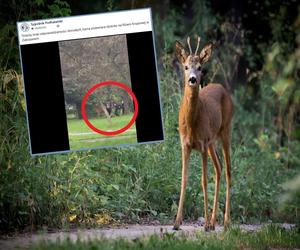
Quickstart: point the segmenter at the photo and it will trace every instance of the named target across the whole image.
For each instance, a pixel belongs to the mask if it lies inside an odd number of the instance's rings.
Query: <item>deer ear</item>
[[[207,62],[211,55],[212,51],[212,43],[211,43],[207,45],[202,49],[201,53],[200,51],[200,56],[199,54],[201,64],[205,63],[206,62]]]
[[[175,48],[175,50],[176,56],[181,63],[184,63],[186,59],[188,56],[183,45],[180,42],[176,41]]]

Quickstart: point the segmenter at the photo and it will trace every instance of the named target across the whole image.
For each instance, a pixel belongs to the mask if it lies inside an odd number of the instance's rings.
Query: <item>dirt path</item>
[[[70,240],[74,242],[78,239],[82,241],[101,239],[105,238],[108,239],[124,238],[129,239],[135,239],[140,237],[149,236],[155,234],[159,235],[165,233],[173,233],[177,235],[184,235],[192,237],[199,231],[203,231],[203,227],[196,224],[190,224],[181,226],[181,230],[177,231],[173,230],[171,225],[131,225],[124,227],[120,228],[98,229],[80,229],[68,232],[63,231],[51,233],[42,233],[26,234],[20,235],[16,237],[5,239],[0,240],[0,249],[20,249],[29,248],[32,244],[44,241],[51,241],[53,242],[69,238]],[[259,231],[264,225],[248,225],[244,224],[239,226],[243,231]],[[291,224],[280,224],[281,227],[288,229],[295,227]],[[220,232],[223,231],[223,227],[217,225],[216,232]]]

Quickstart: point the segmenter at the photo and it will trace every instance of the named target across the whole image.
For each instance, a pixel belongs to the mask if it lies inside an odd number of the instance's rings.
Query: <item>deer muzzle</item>
[[[188,81],[190,86],[192,86],[196,84],[197,82],[197,78],[195,76],[191,76]]]

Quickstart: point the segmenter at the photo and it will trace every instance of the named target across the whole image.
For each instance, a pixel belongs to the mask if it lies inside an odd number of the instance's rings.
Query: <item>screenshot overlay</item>
[[[130,145],[160,141],[164,139],[158,80],[153,33],[153,29],[150,9],[133,10],[80,16],[21,22],[17,23],[26,102],[28,127],[30,140],[30,150],[32,155],[114,146]]]

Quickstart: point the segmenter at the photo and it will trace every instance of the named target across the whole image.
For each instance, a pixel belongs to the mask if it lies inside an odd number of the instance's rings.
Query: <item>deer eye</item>
[[[185,66],[185,70],[188,70],[188,66]]]
[[[197,69],[199,72],[201,70],[201,66],[200,65]]]

